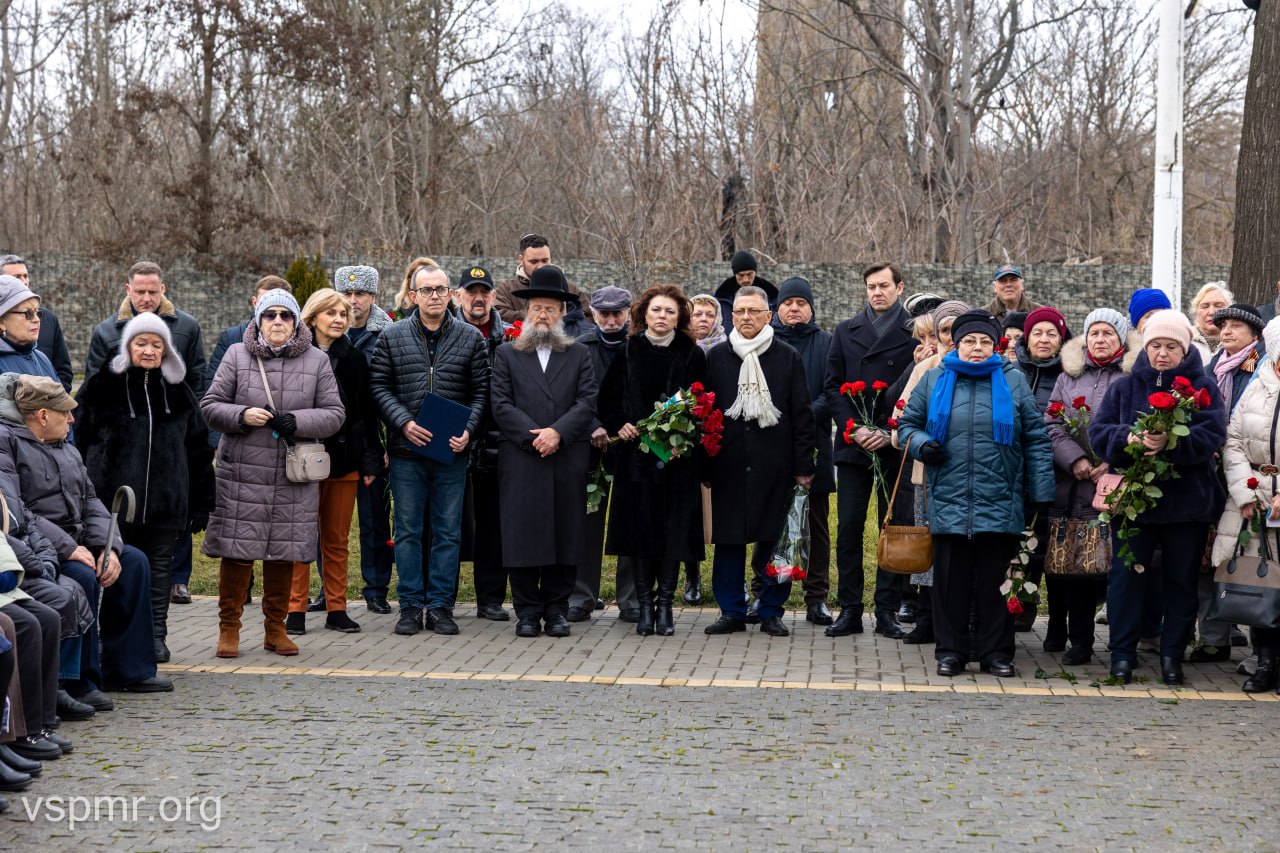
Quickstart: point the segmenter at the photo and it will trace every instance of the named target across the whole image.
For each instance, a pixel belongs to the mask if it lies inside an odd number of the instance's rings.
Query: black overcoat
[[[700,445],[688,455],[663,463],[653,454],[640,451],[639,440],[615,444],[609,451],[615,472],[606,553],[672,561],[700,561],[704,555],[701,510],[700,464],[704,455]],[[678,332],[668,347],[655,347],[643,333],[630,337],[623,352],[614,359],[601,385],[599,418],[612,436],[626,423],[634,424],[653,413],[654,404],[697,382],[705,382],[706,357],[689,336]]]
[[[492,372],[491,395],[493,419],[501,434],[498,457],[500,519],[504,564],[511,568],[579,564],[586,538],[586,479],[588,467],[590,426],[593,419],[598,388],[587,347],[575,342],[562,352],[552,352],[544,374],[535,352],[519,352],[509,343],[497,348]],[[561,436],[561,448],[545,459],[533,448],[531,429],[553,427]]]
[[[712,539],[716,545],[774,541],[780,529],[795,486],[795,477],[815,474],[815,423],[803,364],[795,349],[776,339],[759,359],[775,406],[782,412],[778,425],[762,429],[754,422],[725,417],[725,434],[720,451],[709,463],[712,498]],[[727,341],[712,348],[707,355],[707,389],[716,392],[716,406],[728,412],[736,400],[741,361]]]

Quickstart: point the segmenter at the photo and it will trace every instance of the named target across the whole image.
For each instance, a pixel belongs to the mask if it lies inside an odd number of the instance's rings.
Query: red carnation
[[[889,418],[887,422],[887,428],[897,430],[900,422],[895,418]]]
[[[1007,337],[1001,337],[995,347],[995,351],[1002,354],[1006,352],[1011,344]]]
[[[386,546],[390,548],[394,546],[394,539],[389,537],[386,541]]]
[[[1007,598],[1007,609],[1009,613],[1014,615],[1021,614],[1024,609],[1020,601],[1016,597]]]
[[[1066,406],[1060,401],[1052,401],[1047,408],[1047,414],[1052,418],[1058,418],[1062,416]]]
[[[1195,392],[1193,400],[1195,405],[1198,409],[1204,409],[1209,407],[1212,402],[1210,394],[1207,388],[1202,388]]]
[[[1163,392],[1157,392],[1149,396],[1149,403],[1154,410],[1165,412],[1169,412],[1176,408],[1177,404],[1177,400],[1170,394]]]
[[[878,392],[884,391],[889,387],[887,383],[882,381],[877,381],[872,384],[872,390]]]
[[[847,394],[856,395],[862,393],[866,388],[866,383],[863,381],[855,381],[857,382],[845,383],[841,386],[841,394]]]
[[[1250,490],[1254,490],[1258,488],[1259,483],[1258,479],[1254,477],[1250,477],[1247,481],[1247,486]]]
[[[522,331],[523,323],[521,320],[517,320],[504,331],[504,339],[508,341],[512,341],[520,337]]]
[[[907,404],[905,400],[899,399],[895,404],[895,408],[901,410],[905,410]]]

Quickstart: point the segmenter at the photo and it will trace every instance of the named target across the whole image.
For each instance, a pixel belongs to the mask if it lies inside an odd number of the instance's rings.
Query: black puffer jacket
[[[471,408],[466,428],[470,436],[475,437],[488,404],[490,367],[486,343],[477,329],[449,314],[445,316],[434,360],[429,353],[427,333],[416,311],[382,331],[376,343],[370,373],[372,395],[389,430],[388,453],[404,456],[413,454],[402,432],[404,425],[415,418],[427,393],[432,392]]]
[[[114,372],[109,361],[102,370],[84,383],[77,396],[76,440],[96,492],[110,500],[121,485],[131,486],[137,499],[135,522],[157,528],[186,531],[195,514],[209,514],[214,508],[213,450],[208,443],[208,428],[193,393],[185,383],[168,384],[160,371],[129,366],[122,375]]]
[[[367,359],[345,335],[334,341],[327,353],[346,413],[346,419],[338,432],[323,441],[331,460],[330,478],[342,477],[356,470],[362,475],[377,475],[383,472],[383,448],[381,443],[377,412],[369,382],[369,367]]]
[[[1037,406],[1042,413],[1046,410],[1051,398],[1053,389],[1058,378],[1062,373],[1061,351],[1046,362],[1036,362],[1032,357],[1023,339],[1020,338],[1014,345],[1015,355],[1014,362],[1024,375],[1036,400]]]

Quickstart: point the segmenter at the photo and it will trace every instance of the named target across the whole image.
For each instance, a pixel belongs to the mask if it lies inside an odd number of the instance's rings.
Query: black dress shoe
[[[594,606],[594,610],[603,610],[605,606],[603,599],[597,598]]]
[[[171,680],[160,675],[150,678],[123,685],[120,689],[125,692],[145,693],[172,692],[174,688]]]
[[[789,636],[790,632],[780,617],[767,617],[760,620],[760,631],[771,636],[778,637],[782,637]]]
[[[328,613],[326,617],[325,628],[328,630],[333,630],[345,633],[357,633],[361,631],[360,625],[350,618],[346,611],[332,611]]]
[[[509,613],[499,604],[485,604],[477,606],[477,617],[486,619],[492,621],[509,621],[510,617]]]
[[[173,584],[171,590],[171,596],[170,600],[172,604],[185,605],[193,603],[187,584]]]
[[[876,624],[874,632],[889,639],[900,640],[905,636],[906,632],[899,623],[892,613],[882,612],[876,614]]]
[[[639,622],[641,614],[640,608],[625,608],[620,610],[619,620],[624,622],[633,624]]]
[[[745,621],[746,624],[756,624],[760,623],[759,608],[760,603],[758,598],[752,598],[746,610]]]
[[[896,617],[899,623],[908,624],[914,624],[917,618],[918,609],[916,604],[911,601],[904,601],[897,610]]]
[[[935,636],[932,628],[928,625],[917,622],[916,626],[902,637],[903,644],[931,644],[935,642]]]
[[[97,712],[109,712],[114,710],[114,703],[105,693],[100,690],[94,689],[86,692],[75,698],[79,701],[91,706]]]
[[[830,611],[825,602],[819,602],[808,606],[805,620],[816,625],[827,626],[832,625],[834,620]]]
[[[742,620],[734,619],[722,614],[716,621],[705,627],[704,633],[710,635],[728,634],[738,632],[746,631],[746,623]]]
[[[367,599],[367,610],[373,613],[383,615],[390,614],[393,610],[384,596],[379,598]]]
[[[1192,663],[1221,662],[1231,661],[1231,646],[1225,646],[1217,647],[1211,646],[1202,646],[1193,650],[1186,660]]]
[[[516,628],[516,636],[524,638],[535,638],[541,636],[541,627],[540,620],[536,617],[521,617],[518,621]]]
[[[424,621],[424,626],[439,635],[458,635],[461,631],[447,608],[432,608],[427,611]]]
[[[44,761],[58,759],[63,755],[62,749],[52,742],[37,734],[20,737],[7,745],[13,752],[22,757],[31,760]]]
[[[573,623],[578,623],[590,620],[590,611],[578,606],[569,607],[567,614],[567,621]]]
[[[1248,637],[1237,627],[1233,625],[1230,630],[1230,645],[1234,647],[1247,647],[1249,643]]]
[[[841,611],[832,625],[826,628],[824,635],[830,637],[838,637],[864,633],[864,628],[862,621],[862,614],[851,609],[847,608]]]
[[[57,715],[68,721],[81,721],[91,718],[95,713],[95,709],[89,705],[72,697],[67,691],[59,689],[57,693]]]
[[[1113,660],[1110,667],[1110,677],[1122,684],[1127,684],[1132,683],[1134,679],[1133,672],[1133,662],[1128,660]]]
[[[1185,679],[1181,660],[1173,657],[1161,657],[1161,664],[1162,680],[1166,685],[1175,686],[1180,686],[1185,684]]]
[[[306,634],[305,620],[306,616],[306,612],[288,612],[286,618],[286,633],[291,636],[300,636]]]
[[[153,639],[153,648],[155,659],[157,663],[168,663],[170,660],[170,651],[165,643],[163,639]]]
[[[73,752],[73,745],[72,741],[53,732],[46,728],[39,733],[43,738],[52,743],[60,749],[63,754],[69,754]]]
[[[1015,667],[1011,661],[1002,659],[998,659],[980,665],[981,671],[1000,678],[1010,678],[1015,677],[1016,673]]]
[[[0,744],[0,762],[15,770],[26,773],[33,777],[39,776],[43,767],[40,761],[27,758],[16,753],[6,744]]]
[[[0,791],[18,792],[23,790],[31,784],[33,777],[28,773],[20,771],[0,761]]]
[[[306,612],[326,612],[327,606],[325,597],[323,594],[310,600],[307,607]]]
[[[567,637],[571,635],[571,628],[569,623],[564,616],[557,614],[546,620],[544,631],[548,637],[559,638]]]
[[[1087,664],[1093,657],[1093,647],[1073,645],[1070,649],[1063,654],[1061,660],[1062,664],[1066,666],[1081,665]]]
[[[958,656],[948,655],[938,660],[937,665],[937,674],[943,676],[950,677],[954,677],[959,675],[965,671],[965,664]]]

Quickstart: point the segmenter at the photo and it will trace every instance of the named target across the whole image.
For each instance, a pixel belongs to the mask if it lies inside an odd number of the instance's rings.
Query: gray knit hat
[[[1105,307],[1101,307],[1094,310],[1087,315],[1084,321],[1083,328],[1084,333],[1087,337],[1090,327],[1096,323],[1105,323],[1113,327],[1119,339],[1123,343],[1126,339],[1131,329],[1130,320],[1118,311]]]
[[[301,311],[297,302],[293,295],[282,289],[272,289],[260,295],[255,307],[254,322],[260,326],[260,319],[262,314],[266,309],[274,307],[283,307],[290,311],[297,322],[301,315]]]
[[[334,277],[335,289],[340,293],[355,292],[367,292],[377,295],[379,284],[379,273],[372,267],[363,265],[342,266],[335,271]]]

